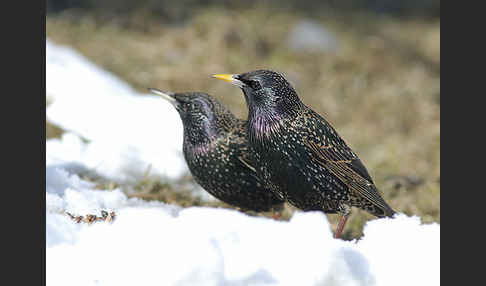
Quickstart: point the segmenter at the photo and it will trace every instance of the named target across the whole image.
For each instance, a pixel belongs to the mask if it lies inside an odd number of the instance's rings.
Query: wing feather
[[[347,185],[352,190],[376,206],[383,210],[385,214],[390,215],[394,213],[380,195],[363,164],[355,154],[351,152],[340,152],[331,145],[322,146],[314,142],[308,140],[307,145],[314,155],[313,157],[314,161],[328,169],[333,174],[343,183]]]

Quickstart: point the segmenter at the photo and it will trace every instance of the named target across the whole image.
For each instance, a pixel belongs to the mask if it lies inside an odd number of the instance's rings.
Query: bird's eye
[[[250,81],[250,87],[254,90],[258,90],[262,88],[260,82],[258,81]]]

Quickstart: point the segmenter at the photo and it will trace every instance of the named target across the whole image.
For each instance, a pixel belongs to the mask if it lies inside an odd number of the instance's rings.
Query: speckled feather
[[[291,85],[280,74],[270,71],[257,71],[239,75],[238,80],[255,85],[252,81],[260,81],[257,92],[249,88],[242,88],[249,107],[249,119],[248,130],[250,145],[254,148],[256,167],[260,175],[268,186],[281,197],[300,209],[307,210],[321,210],[327,213],[346,213],[351,205],[360,208],[378,217],[391,216],[394,212],[382,198],[367,170],[358,157],[347,145],[330,124],[321,116],[302,103]]]
[[[177,108],[183,122],[184,129],[183,152],[190,171],[197,183],[215,197],[227,203],[248,210],[259,211],[280,210],[283,206],[283,200],[279,198],[264,185],[256,173],[252,160],[246,134],[246,122],[235,117],[227,108],[214,98],[204,93],[177,93],[172,95],[179,103]]]

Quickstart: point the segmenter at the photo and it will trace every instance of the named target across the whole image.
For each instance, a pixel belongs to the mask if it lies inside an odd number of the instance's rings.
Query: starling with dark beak
[[[149,88],[150,91],[161,96],[172,104],[178,112],[182,121],[184,129],[183,136],[183,152],[190,171],[198,184],[215,197],[227,203],[240,208],[259,212],[263,211],[280,210],[285,202],[266,187],[257,175],[248,144],[246,133],[246,121],[237,118],[223,105],[219,101],[207,94],[196,92],[178,93],[164,92],[157,89]]]
[[[391,217],[395,213],[382,198],[363,163],[325,119],[301,102],[295,90],[287,80],[279,73],[267,70],[259,70],[241,74],[221,74],[213,76],[239,87],[244,94],[249,111],[247,128],[249,144],[256,156],[254,162],[259,175],[275,193],[296,207],[305,211],[320,210],[326,213],[341,213],[341,219],[335,233],[336,238],[340,236],[350,212],[352,206],[362,209],[378,217]]]

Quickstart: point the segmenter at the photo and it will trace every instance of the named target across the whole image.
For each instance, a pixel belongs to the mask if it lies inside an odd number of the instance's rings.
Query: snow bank
[[[46,226],[47,243],[46,260],[47,285],[408,285],[440,285],[440,226],[436,224],[422,225],[419,218],[399,215],[394,219],[375,219],[366,224],[363,238],[359,241],[348,242],[334,239],[326,216],[319,212],[297,212],[288,223],[260,217],[251,217],[233,210],[196,207],[182,209],[161,203],[149,203],[136,199],[128,199],[120,190],[106,191],[92,189],[90,184],[58,167],[47,167]],[[84,215],[90,213],[99,215],[101,210],[116,211],[116,218],[113,223],[97,222],[91,225],[74,223],[63,211]]]
[[[73,133],[48,143],[47,159],[49,163],[77,165],[96,172],[100,175],[114,181],[122,183],[132,183],[141,179],[149,169],[151,175],[173,180],[178,179],[188,172],[182,153],[182,124],[176,110],[170,104],[156,96],[150,95],[140,96],[131,87],[108,72],[104,71],[70,48],[58,46],[46,40],[46,96],[50,102],[46,114],[49,121]],[[90,143],[83,143],[79,137],[87,139]]]

